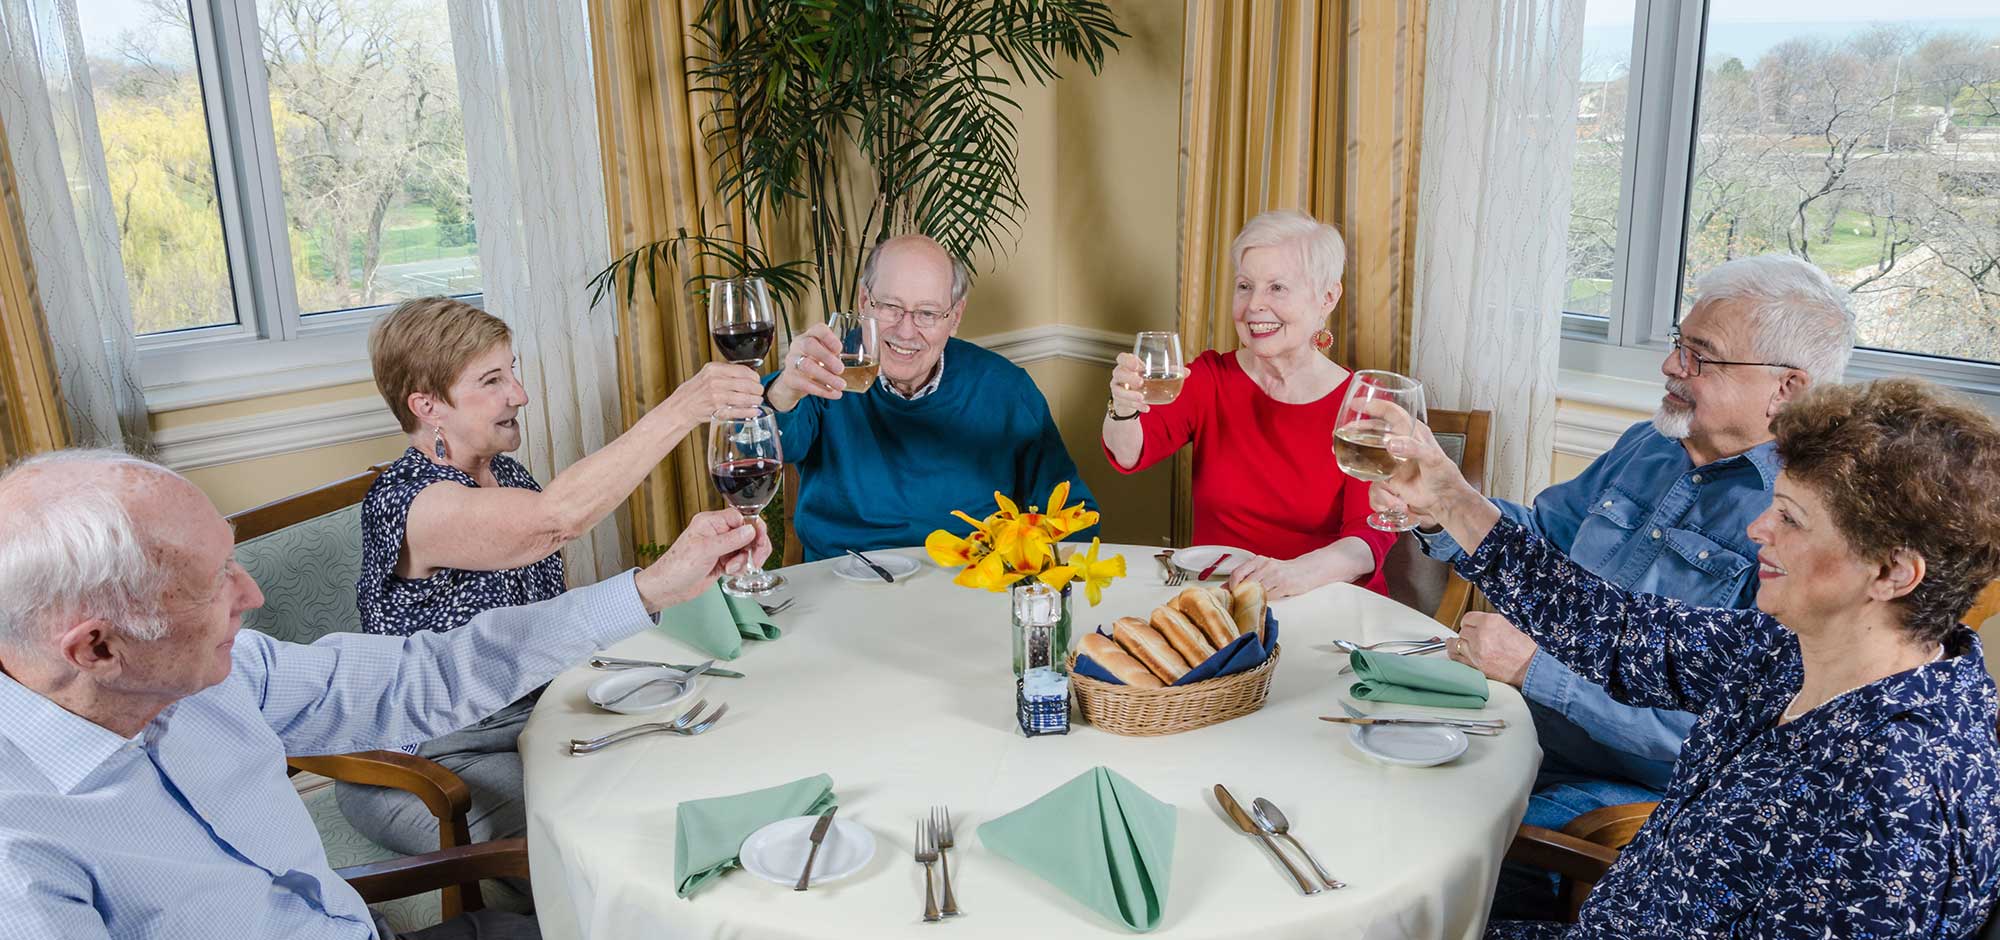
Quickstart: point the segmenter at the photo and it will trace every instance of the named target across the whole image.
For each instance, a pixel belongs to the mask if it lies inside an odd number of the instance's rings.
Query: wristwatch
[[[1106,413],[1109,418],[1114,421],[1124,421],[1131,420],[1138,417],[1142,413],[1136,410],[1128,414],[1118,414],[1115,410],[1115,400],[1107,400]]]

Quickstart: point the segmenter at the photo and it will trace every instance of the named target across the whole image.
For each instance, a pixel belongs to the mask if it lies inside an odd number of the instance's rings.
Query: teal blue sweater
[[[1004,493],[1022,507],[1043,505],[1058,482],[1070,481],[1070,504],[1081,499],[1095,511],[1097,505],[1060,438],[1046,401],[1026,371],[983,347],[954,338],[945,347],[943,380],[933,393],[912,402],[876,386],[864,394],[848,393],[836,401],[810,396],[777,418],[785,460],[797,465],[801,481],[793,527],[807,561],[844,555],[846,550],[921,546],[930,532],[942,527],[962,536],[971,528],[950,514],[955,508],[980,519],[995,510],[994,491]],[[1070,537],[1088,540],[1097,530],[1093,527]]]

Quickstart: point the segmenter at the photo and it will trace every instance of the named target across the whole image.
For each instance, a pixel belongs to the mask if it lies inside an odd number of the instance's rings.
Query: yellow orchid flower
[[[1058,484],[1051,493],[1047,517],[1059,538],[1097,524],[1100,514],[1088,509],[1081,500],[1073,506],[1063,506],[1069,491],[1068,480]]]
[[[994,497],[998,510],[987,519],[989,525],[1000,521],[1010,521],[1016,519],[1020,514],[1018,507],[1013,501],[999,491],[994,491]]]
[[[1097,555],[1102,543],[1095,537],[1087,550],[1074,552],[1070,555],[1064,568],[1070,569],[1070,576],[1085,583],[1085,593],[1091,605],[1095,606],[1100,602],[1102,591],[1114,578],[1123,577],[1126,573],[1126,563],[1121,554],[1100,560]],[[1057,588],[1061,584],[1051,584]]]
[[[1018,578],[1018,574],[1009,570],[1003,555],[998,552],[990,552],[976,562],[965,567],[952,582],[961,586],[979,588],[995,592],[1005,591]]]
[[[1037,521],[1030,523],[1031,516],[1001,524],[995,533],[994,552],[1004,556],[1011,567],[1020,572],[1038,572],[1054,559],[1053,546],[1058,537]]]
[[[940,566],[951,567],[966,565],[976,560],[978,556],[985,553],[986,549],[977,533],[970,539],[957,536],[944,529],[938,529],[929,534],[925,542],[925,548],[930,558]]]

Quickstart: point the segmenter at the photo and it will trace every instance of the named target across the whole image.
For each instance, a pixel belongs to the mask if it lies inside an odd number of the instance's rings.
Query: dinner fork
[[[956,902],[950,879],[948,853],[954,846],[953,830],[948,808],[942,806],[933,808],[931,819],[931,832],[938,851],[943,887],[943,900],[942,915],[955,916],[961,914]]]
[[[674,721],[640,725],[590,740],[573,739],[568,746],[569,753],[574,756],[588,754],[631,739],[657,733],[665,733],[683,736],[694,736],[704,733],[714,726],[727,712],[728,706],[725,702],[712,713],[702,718],[694,717],[707,703],[703,700]]]
[[[765,605],[760,602],[759,606],[767,616],[772,616],[782,612],[789,608],[796,602],[797,597],[789,598],[778,604],[774,605]]]
[[[915,846],[915,861],[924,866],[926,883],[925,909],[923,917],[924,922],[937,922],[942,919],[937,906],[931,875],[931,867],[939,858],[938,850],[930,842],[928,827],[921,819],[916,825]]]
[[[1172,560],[1172,551],[1161,552],[1156,556],[1167,569],[1167,573],[1164,579],[1164,586],[1179,586],[1183,580],[1183,574],[1181,570]]]

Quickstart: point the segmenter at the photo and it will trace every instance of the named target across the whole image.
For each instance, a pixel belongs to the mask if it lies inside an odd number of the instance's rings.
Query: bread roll
[[[1265,621],[1266,595],[1260,583],[1248,581],[1236,585],[1231,591],[1231,613],[1239,634],[1260,632]]]
[[[1134,658],[1144,665],[1164,683],[1170,684],[1189,671],[1189,666],[1160,633],[1136,618],[1127,617],[1116,620],[1113,625],[1113,638]]]
[[[1210,589],[1215,596],[1221,607],[1225,610],[1230,610],[1232,606],[1232,597],[1230,589],[1225,585],[1218,584]]]
[[[1176,598],[1180,611],[1200,629],[1214,647],[1219,649],[1234,640],[1238,632],[1234,621],[1231,617],[1228,605],[1219,603],[1211,591],[1201,588],[1187,588]]]
[[[1207,640],[1202,631],[1187,618],[1174,608],[1163,606],[1154,610],[1151,615],[1151,627],[1165,637],[1179,655],[1192,666],[1199,664],[1215,653],[1215,648]],[[1126,618],[1136,622],[1136,618]]]
[[[1111,639],[1095,632],[1090,632],[1083,637],[1078,647],[1079,653],[1088,656],[1112,675],[1128,686],[1136,688],[1161,688],[1164,684],[1148,669]]]

